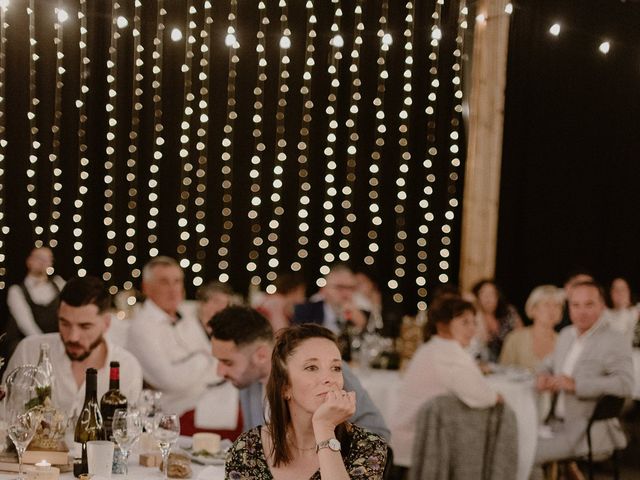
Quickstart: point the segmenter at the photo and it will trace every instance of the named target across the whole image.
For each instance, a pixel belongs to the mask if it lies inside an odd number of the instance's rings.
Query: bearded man
[[[132,403],[137,400],[142,388],[142,370],[136,358],[129,352],[105,339],[105,335],[110,326],[111,318],[110,312],[111,298],[102,281],[95,277],[88,276],[69,280],[60,293],[60,303],[57,311],[59,332],[29,336],[20,342],[10,360],[6,372],[10,372],[15,368],[26,364],[37,365],[41,344],[48,344],[54,376],[53,395],[54,404],[60,409],[71,414],[79,412],[83,404],[85,393],[85,373],[87,368],[95,368],[98,372],[98,399],[108,390],[110,362],[117,360],[120,364],[120,390]]]

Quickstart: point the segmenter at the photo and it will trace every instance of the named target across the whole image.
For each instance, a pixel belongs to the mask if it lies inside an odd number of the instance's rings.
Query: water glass
[[[124,456],[125,475],[128,474],[128,458],[132,447],[142,433],[142,422],[140,412],[133,410],[117,409],[114,413],[112,425],[112,432],[114,440],[116,441]]]
[[[163,461],[163,467],[164,479],[168,480],[168,459],[170,450],[172,446],[178,439],[180,432],[180,423],[178,415],[174,414],[158,414],[156,417],[155,426],[153,434],[161,450]]]

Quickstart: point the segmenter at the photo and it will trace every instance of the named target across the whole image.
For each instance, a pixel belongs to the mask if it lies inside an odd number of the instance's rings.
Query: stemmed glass
[[[133,410],[128,411],[124,409],[115,410],[112,422],[112,433],[114,438],[124,455],[125,475],[128,475],[128,459],[132,446],[138,439],[142,432],[142,422],[140,412]]]
[[[15,446],[18,455],[19,467],[18,480],[23,480],[23,468],[22,457],[27,447],[35,434],[39,421],[39,416],[34,411],[28,411],[11,417],[8,429],[8,434]]]
[[[162,392],[147,389],[143,389],[137,402],[137,408],[141,413],[144,429],[146,432],[151,433],[154,428],[154,418],[159,409],[159,401],[162,395]]]
[[[180,431],[180,424],[179,417],[175,414],[163,414],[161,413],[157,415],[153,435],[157,442],[161,450],[163,461],[163,469],[164,479],[168,480],[168,459],[170,450],[172,446],[178,438]]]

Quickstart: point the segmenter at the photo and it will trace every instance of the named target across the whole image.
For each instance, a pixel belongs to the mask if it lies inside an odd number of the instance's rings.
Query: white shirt
[[[640,307],[637,305],[622,309],[607,309],[603,315],[610,328],[621,333],[632,342],[634,334],[635,327],[640,315]]]
[[[561,369],[559,373],[569,377],[573,377],[573,373],[585,346],[587,340],[593,333],[596,330],[606,322],[601,318],[587,331],[580,336],[574,326],[571,326],[571,331],[575,338],[563,362]],[[560,418],[564,418],[565,410],[565,392],[563,391],[559,393],[555,409],[555,415]]]
[[[217,363],[211,352],[211,346],[198,319],[194,315],[184,317],[174,325],[170,316],[148,298],[133,319],[129,329],[128,348],[138,359],[142,366],[144,378],[151,386],[163,392],[161,403],[166,412],[181,415],[185,412],[194,409],[200,397],[209,385],[221,381],[216,373]]]
[[[41,334],[43,332],[34,319],[32,311],[22,291],[21,286],[17,284],[10,287],[7,294],[7,305],[11,314],[16,321],[18,328],[25,336],[37,334]],[[53,301],[65,284],[64,280],[60,276],[55,276],[50,279],[58,286],[58,290],[52,285],[50,281],[46,281],[28,274],[24,281],[25,286],[33,302],[39,305],[47,305]]]
[[[78,388],[72,370],[72,363],[67,355],[59,333],[48,333],[50,334],[33,335],[25,338],[19,343],[8,364],[7,373],[22,365],[36,365],[39,359],[40,344],[45,343],[50,346],[50,358],[54,373],[53,400],[57,407],[70,415],[79,412],[84,402],[85,392],[85,382]],[[106,340],[107,357],[103,366],[98,371],[98,400],[109,389],[110,361],[116,361],[120,362],[120,389],[131,404],[136,402],[142,389],[142,370],[136,358],[126,350]]]
[[[492,406],[496,403],[497,395],[485,378],[473,359],[458,342],[435,335],[426,343],[420,346],[411,360],[401,382],[399,389],[395,412],[389,423],[391,430],[391,442],[394,452],[394,462],[399,465],[410,466],[418,411],[427,401],[438,396],[450,394],[454,395],[471,408],[484,408]]]
[[[335,311],[329,304],[326,300],[323,303],[324,319],[323,326],[338,335],[342,333],[342,329],[340,324],[338,322],[338,317]]]

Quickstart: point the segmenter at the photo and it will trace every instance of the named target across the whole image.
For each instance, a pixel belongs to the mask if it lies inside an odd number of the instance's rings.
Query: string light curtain
[[[299,269],[312,285],[338,261],[349,261],[354,268],[365,267],[407,312],[423,306],[433,286],[456,279],[459,209],[464,161],[464,130],[462,121],[465,45],[461,24],[476,17],[459,1],[383,2],[264,1],[240,5],[237,0],[222,2],[115,0],[109,2],[13,0],[2,8],[0,64],[0,112],[14,111],[25,120],[13,123],[0,116],[0,228],[4,234],[0,246],[0,283],[18,281],[24,257],[33,244],[54,246],[57,270],[64,276],[92,274],[102,276],[113,292],[139,286],[140,269],[150,257],[161,254],[175,255],[185,269],[188,293],[207,280],[229,281],[235,289],[245,292],[250,283],[271,292],[280,273]],[[28,101],[5,97],[7,91],[23,92]],[[42,135],[49,114],[53,115],[52,134]],[[16,61],[29,50],[28,66]],[[47,79],[54,78],[56,88],[50,88]],[[51,152],[42,150],[44,139]]]

